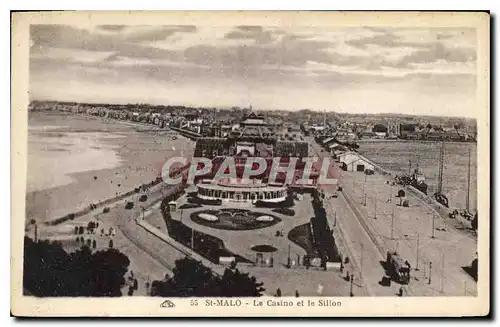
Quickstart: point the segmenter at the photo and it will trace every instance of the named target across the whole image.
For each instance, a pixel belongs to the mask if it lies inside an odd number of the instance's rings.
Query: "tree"
[[[174,275],[168,282],[171,287],[172,296],[213,296],[213,291],[216,281],[214,276],[211,270],[201,264],[201,262],[189,258],[185,258],[176,261],[173,271]]]
[[[35,296],[63,296],[67,295],[68,283],[67,279],[69,256],[63,249],[60,243],[50,243],[47,241],[40,241],[36,243],[30,238],[25,237],[24,244],[24,251],[23,284],[23,288]]]
[[[226,269],[222,278],[219,283],[218,290],[219,293],[218,296],[227,297],[256,297],[261,296],[264,290],[262,282],[257,282],[255,277],[251,276],[247,273],[242,273],[237,269]]]
[[[90,268],[91,268],[90,284],[93,296],[110,296],[112,297],[121,296],[121,288],[125,283],[125,275],[128,269],[130,262],[127,256],[115,249],[108,249],[105,251],[99,251],[92,255]]]
[[[264,290],[263,283],[258,283],[255,278],[246,273],[241,273],[236,269],[227,269],[222,277],[215,276],[211,270],[201,264],[201,262],[189,258],[185,258],[176,261],[172,278],[167,275],[162,281],[157,280],[152,282],[150,296],[175,297],[188,297],[192,296],[205,297],[234,297],[245,296],[250,297],[257,296],[261,296]]]
[[[24,259],[23,288],[31,294],[38,296],[66,296],[70,297],[87,296],[121,296],[121,288],[125,283],[124,276],[130,263],[128,257],[115,249],[110,249],[93,253],[88,246],[84,246],[80,249],[68,254],[62,247],[61,243],[44,241],[35,243],[30,238],[25,238]]]

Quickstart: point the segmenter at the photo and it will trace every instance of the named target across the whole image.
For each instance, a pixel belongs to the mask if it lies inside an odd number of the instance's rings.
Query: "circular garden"
[[[203,210],[191,213],[190,217],[195,222],[201,225],[222,230],[254,230],[269,227],[275,225],[282,220],[274,215],[242,209],[234,209],[228,208],[226,209],[221,209]]]

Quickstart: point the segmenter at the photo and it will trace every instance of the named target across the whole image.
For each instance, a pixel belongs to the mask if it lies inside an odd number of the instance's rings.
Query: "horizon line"
[[[38,99],[34,99],[29,101],[30,104],[34,102],[46,102],[67,103],[71,103],[87,105],[101,105],[124,106],[136,105],[138,106],[161,107],[183,107],[187,109],[207,109],[218,110],[216,109],[230,110],[238,107],[240,110],[263,111],[273,112],[272,111],[290,112],[311,111],[315,113],[322,114],[327,113],[334,114],[358,116],[364,115],[381,116],[396,116],[419,117],[445,118],[452,119],[460,119],[473,120],[477,121],[477,117],[463,116],[448,116],[421,114],[422,115],[406,113],[389,113],[379,112],[373,113],[363,112],[357,113],[328,110],[324,108],[322,109],[307,108],[297,109],[261,109],[255,108],[250,105],[250,107],[244,107],[236,105],[214,106],[199,106],[183,104],[162,104],[140,103],[126,103],[110,102],[106,103],[100,102],[90,102],[68,101],[58,100]]]

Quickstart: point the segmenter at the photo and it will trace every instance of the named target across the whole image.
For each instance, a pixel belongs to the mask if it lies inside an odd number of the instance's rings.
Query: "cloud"
[[[403,57],[398,63],[399,66],[405,67],[409,64],[418,63],[426,63],[435,62],[442,60],[449,62],[459,62],[463,63],[470,62],[475,62],[476,58],[476,52],[474,49],[457,47],[453,48],[448,48],[444,45],[440,43],[435,43],[430,45],[425,49],[417,51],[413,53]]]
[[[129,34],[125,36],[125,40],[137,42],[163,40],[176,34],[177,33],[192,33],[196,32],[196,26],[164,26],[145,32],[138,32]]]
[[[118,32],[122,31],[128,27],[124,25],[100,25],[96,27],[102,30],[113,32]]]
[[[272,42],[276,40],[272,32],[264,30],[263,27],[257,26],[239,26],[225,35],[225,39],[250,39],[255,40],[255,43],[260,44],[267,44]]]
[[[162,35],[176,33],[171,29],[165,29],[156,27],[152,28],[129,28],[130,32],[115,35],[107,34],[95,33],[88,30],[79,29],[63,25],[31,25],[31,40],[33,44],[32,48],[44,48],[42,47],[77,49],[88,51],[105,52],[114,52],[120,55],[132,57],[167,58],[172,59],[176,57],[176,52],[142,45],[136,42],[141,39],[146,39]]]
[[[451,94],[463,94],[462,102],[467,103],[463,98],[474,93],[476,73],[476,31],[464,28],[447,29],[437,28],[345,28],[307,27],[285,28],[258,26],[149,26],[102,25],[83,28],[60,25],[32,25],[31,30],[30,71],[33,82],[30,91],[40,97],[44,94],[62,96],[62,92],[50,91],[50,87],[73,85],[71,96],[89,91],[94,95],[102,89],[107,91],[106,98],[121,98],[126,91],[127,98],[154,99],[158,102],[167,95],[147,93],[164,88],[170,90],[169,99],[181,99],[180,94],[207,94],[201,91],[206,88],[218,94],[217,103],[243,98],[265,105],[265,101],[272,102],[272,106],[298,106],[310,101],[316,106],[334,105],[336,99],[324,100],[321,96],[329,98],[334,93],[346,104],[350,101],[344,94],[352,94],[351,102],[361,101],[365,89],[371,94],[384,93],[382,87],[399,94],[411,103],[420,96],[418,91],[430,98],[452,99]],[[245,93],[241,97],[229,94],[228,89]],[[275,102],[269,89],[280,93]],[[395,107],[407,105],[386,100]],[[174,98],[172,89],[181,92]],[[140,94],[134,95],[136,89],[140,89]]]

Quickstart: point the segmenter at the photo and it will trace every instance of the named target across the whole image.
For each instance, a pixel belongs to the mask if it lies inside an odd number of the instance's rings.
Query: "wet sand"
[[[161,173],[162,166],[168,157],[180,155],[182,150],[186,153],[190,153],[194,143],[182,137],[174,141],[167,130],[162,130],[155,126],[137,125],[125,122],[60,113],[45,113],[30,113],[29,121],[28,156],[28,174],[26,202],[26,220],[35,219],[39,221],[51,220],[82,209],[89,205],[129,191],[143,184],[151,182]]]
[[[425,176],[426,181],[429,186],[427,194],[431,195],[436,191],[438,178],[439,155],[441,144],[440,142],[423,141],[409,141],[378,140],[360,142],[359,152],[378,165],[397,174],[408,174],[409,160],[412,160],[412,166],[414,170],[417,163]],[[475,143],[461,142],[445,142],[445,148],[443,182],[443,193],[448,197],[451,206],[463,209],[466,203],[467,189],[468,151],[471,150],[470,209],[475,212],[477,205],[477,148]]]

